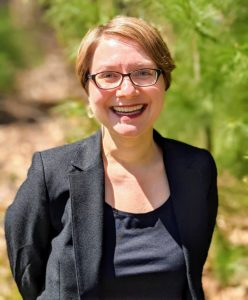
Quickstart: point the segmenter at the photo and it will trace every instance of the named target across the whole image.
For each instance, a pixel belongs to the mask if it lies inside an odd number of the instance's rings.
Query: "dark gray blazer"
[[[11,268],[19,289],[24,299],[41,299],[51,300],[86,299],[88,291],[98,285],[100,278],[100,267],[102,256],[103,234],[104,174],[103,164],[101,154],[101,133],[97,133],[83,141],[48,150],[34,154],[32,164],[29,170],[27,179],[20,188],[13,203],[7,210],[5,224],[7,246]],[[205,150],[199,149],[177,141],[164,138],[154,131],[154,139],[163,150],[165,165],[170,187],[172,199],[186,263],[188,284],[187,299],[204,299],[201,281],[202,270],[206,259],[215,223],[217,210],[216,167],[211,155]]]

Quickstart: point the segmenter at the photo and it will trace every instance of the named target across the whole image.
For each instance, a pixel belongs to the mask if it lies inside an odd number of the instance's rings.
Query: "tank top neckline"
[[[156,215],[162,210],[169,205],[169,203],[171,200],[171,196],[169,196],[166,201],[165,201],[158,207],[153,210],[147,212],[141,213],[136,213],[124,211],[118,209],[113,207],[109,204],[106,201],[105,203],[105,207],[108,209],[112,210],[114,215],[132,217],[144,217],[149,216]]]

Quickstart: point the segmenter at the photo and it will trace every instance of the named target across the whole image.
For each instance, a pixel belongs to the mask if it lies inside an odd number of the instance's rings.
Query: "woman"
[[[163,108],[165,91],[169,88],[174,64],[167,47],[157,30],[140,19],[119,16],[104,25],[91,30],[82,41],[77,58],[77,72],[88,97],[88,108],[101,125],[101,130],[83,141],[35,154],[26,180],[18,192],[15,200],[6,213],[6,234],[10,263],[15,280],[24,299],[169,299],[204,299],[201,281],[202,270],[206,259],[215,223],[217,208],[216,169],[214,161],[208,152],[174,140],[165,139],[152,129]]]

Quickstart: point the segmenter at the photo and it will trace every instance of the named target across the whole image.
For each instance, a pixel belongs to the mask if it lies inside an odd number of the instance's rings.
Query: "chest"
[[[165,170],[161,167],[162,168],[156,168],[153,170],[148,170],[141,172],[137,173],[121,172],[117,175],[113,172],[106,172],[105,177],[105,201],[113,207],[120,210],[129,212],[138,213],[142,213],[146,212],[151,211],[162,205],[170,195],[170,191],[168,182]]]

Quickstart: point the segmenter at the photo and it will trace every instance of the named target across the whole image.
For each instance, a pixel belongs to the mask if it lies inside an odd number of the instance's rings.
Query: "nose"
[[[116,93],[117,96],[120,97],[132,97],[138,93],[137,87],[133,84],[128,76],[125,76],[123,79],[123,80]]]

